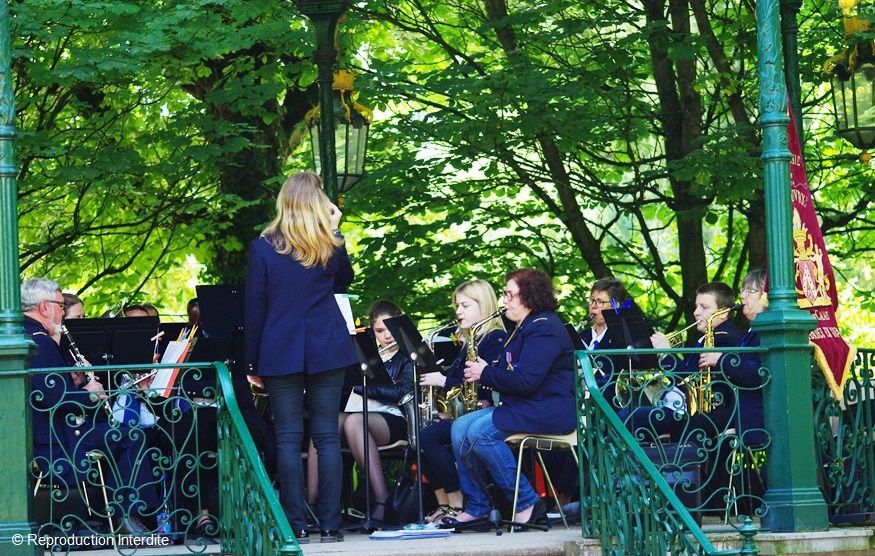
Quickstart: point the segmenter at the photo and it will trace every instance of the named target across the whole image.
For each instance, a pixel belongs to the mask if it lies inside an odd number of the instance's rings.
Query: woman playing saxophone
[[[424,428],[420,434],[421,459],[424,471],[434,489],[439,504],[438,508],[426,517],[426,521],[440,521],[443,517],[452,516],[461,511],[463,500],[453,454],[450,435],[452,421],[447,414],[439,414],[438,419]],[[472,341],[467,341],[472,335],[472,328],[489,316],[498,313],[498,302],[493,288],[485,281],[475,279],[459,285],[453,293],[453,302],[460,327],[469,347],[487,361],[493,361],[501,354],[506,336],[502,319],[496,317],[483,323],[473,335]],[[469,351],[466,346],[460,353],[449,369],[446,376],[439,372],[423,374],[420,378],[420,385],[447,388],[457,387],[462,384],[464,367]],[[479,387],[477,397],[482,408],[492,404],[491,390]]]

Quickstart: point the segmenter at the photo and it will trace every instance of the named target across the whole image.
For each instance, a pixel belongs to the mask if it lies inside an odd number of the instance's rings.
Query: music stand
[[[151,338],[155,336],[158,330],[159,321],[158,317],[129,317],[121,318],[70,319],[64,322],[85,358],[94,366],[148,364],[152,362],[153,350],[153,342]],[[95,369],[107,390],[113,386],[107,371],[100,372]]]
[[[197,285],[196,289],[200,314],[199,326],[204,337],[229,338],[242,337],[244,333],[244,287],[240,285]]]
[[[583,342],[580,334],[574,326],[573,324],[567,323],[564,325],[570,337],[574,346],[574,349],[578,351],[587,349]]]
[[[416,474],[418,505],[418,524],[423,523],[422,484],[422,475],[421,456],[419,438],[421,424],[419,418],[420,401],[418,384],[421,373],[438,372],[442,370],[436,359],[434,354],[423,340],[413,323],[407,315],[401,315],[390,319],[384,319],[384,323],[398,343],[399,349],[406,353],[414,363],[413,391],[414,399],[414,407],[413,416],[407,416],[414,421],[413,429],[416,460]]]
[[[650,349],[654,348],[649,337],[654,333],[646,322],[644,314],[634,301],[630,299],[618,305],[612,300],[613,308],[605,308],[601,313],[608,327],[607,333],[611,338],[611,344],[615,346],[624,346],[628,348],[639,348]],[[629,370],[638,369],[654,369],[658,364],[656,355],[633,355],[628,357]]]
[[[371,509],[369,445],[368,436],[370,434],[368,422],[368,386],[389,384],[393,382],[385,366],[378,350],[376,338],[371,328],[367,328],[363,331],[359,332],[353,337],[355,349],[360,362],[356,372],[351,370],[346,374],[346,384],[352,386],[362,385],[362,417],[364,433],[363,444],[364,471],[365,477],[365,519],[361,524],[352,526],[353,529],[362,529],[368,531],[372,528]]]

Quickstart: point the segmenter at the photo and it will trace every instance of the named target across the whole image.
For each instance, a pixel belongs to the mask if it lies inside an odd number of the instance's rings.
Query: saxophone
[[[701,370],[691,382],[688,398],[689,415],[693,415],[699,411],[706,413],[710,412],[713,407],[713,391],[711,387],[712,377],[711,368],[709,367]],[[706,319],[706,328],[703,343],[703,348],[711,348],[715,347],[715,327],[713,323],[717,318],[740,308],[742,304],[736,304],[716,311]]]
[[[477,389],[478,391],[478,382],[463,380],[461,384],[449,390],[446,396],[448,400],[461,396],[462,404],[466,412],[470,412],[476,410],[479,403]],[[475,361],[478,359],[477,346],[477,335],[480,329],[490,321],[504,314],[505,309],[500,309],[487,317],[477,322],[471,326],[468,332],[466,342],[466,361]]]

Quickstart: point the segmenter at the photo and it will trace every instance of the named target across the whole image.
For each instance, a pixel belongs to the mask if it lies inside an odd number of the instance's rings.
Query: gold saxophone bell
[[[462,404],[466,412],[470,412],[476,410],[479,403],[477,389],[478,391],[478,382],[474,381],[465,381],[463,377],[462,383],[448,391],[446,396],[448,400],[461,396]],[[502,308],[485,318],[477,322],[470,327],[467,335],[466,346],[467,352],[466,361],[475,361],[478,359],[477,346],[477,335],[480,329],[490,321],[504,314],[506,309]]]

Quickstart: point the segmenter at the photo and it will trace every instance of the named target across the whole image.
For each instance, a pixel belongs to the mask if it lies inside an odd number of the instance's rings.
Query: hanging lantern
[[[367,147],[368,132],[372,114],[371,110],[355,102],[353,84],[353,75],[345,70],[335,71],[332,89],[335,93],[333,107],[336,161],[339,194],[346,192],[363,177]],[[317,173],[322,174],[322,162],[320,158],[320,107],[315,107],[306,114],[305,119],[308,125],[311,139],[314,164]]]
[[[873,55],[873,40],[856,40],[856,35],[868,31],[869,23],[852,14],[857,4],[856,0],[846,0],[840,3],[844,16],[844,26],[850,47],[825,62],[824,69],[831,76],[832,88],[831,93],[836,124],[836,133],[862,151],[861,160],[867,163],[869,159],[868,150],[875,146],[875,55]]]

